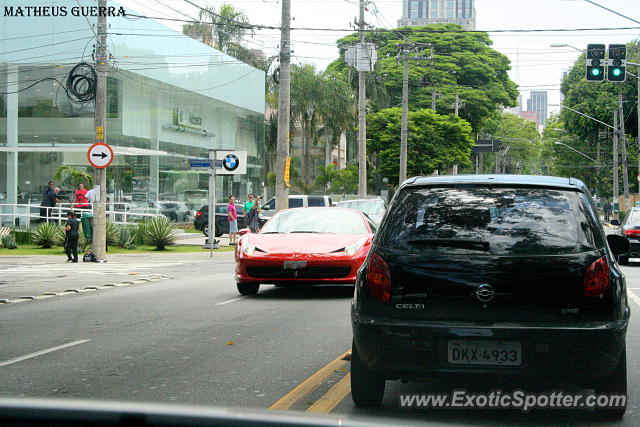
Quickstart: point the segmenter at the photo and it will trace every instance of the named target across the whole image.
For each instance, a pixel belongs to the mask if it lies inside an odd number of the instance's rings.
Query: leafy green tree
[[[422,109],[415,111],[410,111],[408,117],[408,159],[407,164],[408,176],[423,175],[429,175],[437,169],[441,170],[454,164],[465,165],[469,163],[471,148],[474,144],[471,134],[472,129],[468,122],[451,114],[446,116],[438,114],[429,109]],[[398,183],[400,140],[401,108],[390,108],[368,115],[367,135],[369,140],[367,145],[368,152],[376,153],[380,164],[380,173],[394,183]]]
[[[485,153],[483,170],[489,172],[496,172],[496,162],[499,162],[500,172],[518,174],[542,174],[541,148],[540,135],[537,131],[535,123],[510,113],[495,113],[491,118],[486,120],[482,130],[484,137],[502,141],[501,153]]]
[[[612,175],[611,171],[612,159],[611,145],[604,140],[595,143],[595,148],[592,148],[590,142],[570,133],[566,130],[561,114],[551,115],[547,122],[541,143],[541,156],[543,167],[543,173],[551,175],[578,178],[585,182],[591,191],[601,196],[611,193]],[[567,147],[568,146],[594,159],[590,160]]]
[[[510,68],[510,62],[506,56],[491,48],[491,41],[486,33],[473,33],[459,32],[463,28],[454,24],[439,24],[423,27],[406,27],[393,31],[374,31],[367,34],[367,41],[372,42],[377,46],[379,59],[371,80],[377,91],[376,77],[381,78],[388,95],[385,99],[392,100],[401,99],[402,89],[402,65],[397,59],[400,49],[399,45],[408,40],[425,46],[416,55],[427,58],[431,56],[432,60],[411,61],[409,76],[411,89],[410,102],[410,109],[431,108],[432,92],[436,91],[439,95],[436,104],[436,110],[441,114],[447,114],[454,111],[455,95],[459,95],[464,104],[460,111],[460,116],[468,121],[476,131],[484,120],[504,107],[516,105],[518,93],[515,83],[509,79],[507,72]],[[344,61],[344,53],[347,47],[358,43],[358,36],[354,34],[338,40],[338,45],[341,51],[341,58],[330,65],[329,69],[342,72],[348,76],[351,72],[350,68]],[[370,106],[384,108],[384,97],[379,96]]]

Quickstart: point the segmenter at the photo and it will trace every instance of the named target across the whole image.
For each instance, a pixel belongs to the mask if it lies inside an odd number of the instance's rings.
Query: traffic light
[[[610,44],[608,50],[608,67],[607,80],[611,82],[624,82],[626,79],[626,45],[622,44]]]
[[[586,77],[587,81],[604,81],[605,75],[605,44],[590,44],[587,46],[586,63]]]

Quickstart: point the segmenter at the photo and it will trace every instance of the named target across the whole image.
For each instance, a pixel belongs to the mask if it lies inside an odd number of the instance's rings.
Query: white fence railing
[[[66,215],[69,210],[73,210],[78,216],[85,212],[94,213],[91,208],[75,208],[72,203],[60,203],[53,207],[44,207],[37,204],[0,204],[0,226],[14,226],[22,228],[26,228],[30,227],[32,223],[38,223],[44,221],[52,221],[61,224],[67,220]],[[107,218],[114,223],[124,225],[132,225],[145,219],[163,216],[159,213],[141,212],[133,211],[128,203],[118,203],[108,203]],[[114,207],[121,207],[121,209],[114,209]]]

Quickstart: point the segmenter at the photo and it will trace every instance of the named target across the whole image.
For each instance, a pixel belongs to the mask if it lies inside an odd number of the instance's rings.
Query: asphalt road
[[[348,316],[352,287],[281,288],[264,287],[256,297],[239,297],[232,279],[233,262],[230,256],[212,261],[201,259],[173,268],[172,279],[88,293],[0,306],[0,396],[16,396],[184,403],[246,408],[268,408],[275,404],[277,408],[295,410],[431,421],[451,425],[591,424],[590,413],[583,411],[549,411],[524,414],[513,410],[406,410],[399,407],[399,394],[458,388],[488,387],[470,380],[468,384],[423,384],[388,382],[383,407],[365,410],[355,408],[348,393],[348,356],[342,357],[351,347],[351,334]],[[619,425],[640,426],[640,413],[637,402],[640,397],[640,317],[633,315],[628,335],[629,401],[627,415]],[[628,286],[633,293],[630,302],[634,315],[640,307],[640,263],[633,263],[625,269]]]

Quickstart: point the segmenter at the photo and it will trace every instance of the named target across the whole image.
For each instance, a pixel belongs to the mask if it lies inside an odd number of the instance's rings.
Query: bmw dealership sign
[[[217,160],[221,161],[222,163],[221,167],[216,168],[216,175],[241,175],[246,174],[247,164],[247,151],[223,151],[221,150],[216,153]]]

